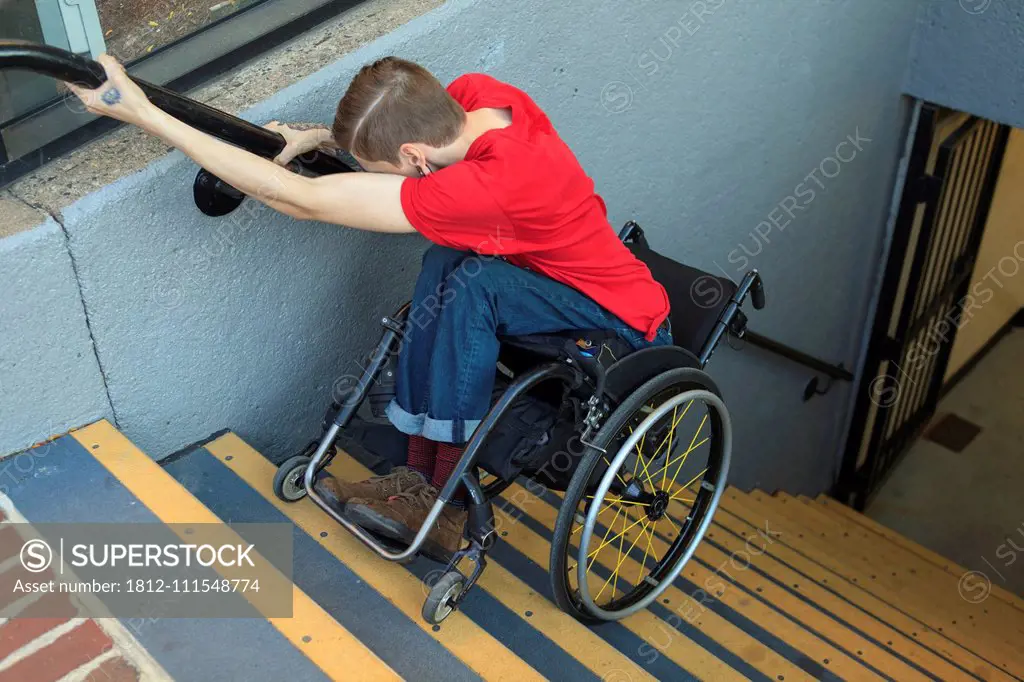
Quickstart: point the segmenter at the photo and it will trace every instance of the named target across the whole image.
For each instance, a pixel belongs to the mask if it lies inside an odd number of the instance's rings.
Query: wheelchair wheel
[[[465,577],[457,571],[451,571],[446,573],[433,585],[420,613],[425,621],[433,625],[438,625],[442,622],[455,610],[455,606],[465,588]]]
[[[307,467],[311,461],[311,457],[304,455],[299,455],[290,458],[281,464],[275,474],[273,482],[273,491],[278,498],[286,502],[295,502],[305,497],[307,493],[305,489],[303,479]]]
[[[560,607],[578,619],[590,623],[621,619],[646,607],[671,585],[695,550],[709,525],[727,481],[731,446],[731,424],[717,387],[703,371],[688,368],[668,371],[646,382],[613,411],[590,445],[570,483],[556,523],[549,562],[554,598]]]

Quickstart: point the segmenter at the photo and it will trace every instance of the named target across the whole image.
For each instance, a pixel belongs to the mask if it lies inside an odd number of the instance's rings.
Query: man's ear
[[[418,145],[411,143],[404,143],[399,150],[399,156],[411,166],[423,172],[423,169],[430,169],[425,150]]]
[[[413,165],[422,165],[425,161],[423,153],[413,143],[405,143],[400,146],[399,152],[399,156]]]

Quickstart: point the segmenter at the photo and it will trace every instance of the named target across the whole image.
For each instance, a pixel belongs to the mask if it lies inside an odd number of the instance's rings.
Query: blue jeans
[[[499,259],[434,245],[426,251],[414,292],[405,337],[400,350],[395,399],[387,407],[387,417],[398,430],[410,435],[420,435],[437,442],[466,443],[490,407],[501,337],[549,333],[577,329],[612,329],[635,348],[671,343],[669,330],[662,328],[653,342],[580,292],[540,274],[513,265]]]

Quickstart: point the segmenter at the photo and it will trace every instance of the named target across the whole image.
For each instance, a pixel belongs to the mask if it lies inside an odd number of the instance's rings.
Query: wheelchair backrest
[[[685,265],[658,253],[650,247],[640,226],[630,220],[619,234],[634,255],[649,268],[654,279],[666,289],[671,307],[669,318],[675,344],[698,357],[701,365],[705,364],[725,330],[741,336],[745,330],[746,317],[739,309],[748,291],[753,295],[755,307],[760,308],[765,303],[760,277],[755,270],[747,274],[740,285],[728,279]]]

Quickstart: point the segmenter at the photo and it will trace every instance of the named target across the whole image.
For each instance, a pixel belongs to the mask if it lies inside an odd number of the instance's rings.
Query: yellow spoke
[[[673,418],[672,425],[669,430],[669,434],[662,441],[656,449],[654,453],[648,460],[654,461],[660,453],[667,440],[671,442],[671,436],[679,422],[684,418],[689,408],[693,401],[689,402],[682,415],[676,418],[676,414],[678,409],[678,405],[673,408]],[[641,450],[646,439],[647,431],[645,431],[642,437],[641,442],[638,446],[638,461],[642,466],[645,479],[650,484],[652,488],[656,487],[647,465],[647,461],[643,459]],[[636,467],[634,467],[634,478],[636,475]],[[630,428],[631,434],[633,431],[632,426]],[[668,450],[671,451],[671,445]]]
[[[646,562],[652,547],[653,534],[649,528],[648,524],[644,523],[642,526],[642,530],[647,539],[647,541],[643,559],[640,566],[640,571],[638,576],[637,585],[645,577]]]
[[[699,442],[691,445],[692,446],[672,460],[666,462],[666,466],[655,472],[655,475],[661,472],[665,472],[674,464],[682,458],[685,464],[685,458],[694,450],[700,447],[708,441],[711,437],[706,437]]]
[[[643,473],[647,481],[653,487],[654,485],[649,472],[647,464],[643,457],[643,449],[646,439],[647,431],[645,431],[640,442],[637,446],[638,458],[639,463],[643,465]],[[634,467],[634,478],[636,475],[636,467]]]
[[[693,400],[688,402],[681,415],[679,415],[678,419],[674,419],[669,431],[663,439],[650,459],[653,461],[660,454],[662,447],[664,447],[669,440],[676,427],[685,417],[693,403]],[[675,415],[675,408],[673,413]]]
[[[615,507],[611,506],[606,506],[600,510],[595,518],[599,518],[601,514]],[[573,535],[583,528],[585,524],[579,524],[577,528],[572,531],[570,535]],[[621,509],[618,511],[622,511]]]
[[[676,412],[678,408],[677,404],[673,409],[673,426],[667,435],[668,439],[667,458],[671,455],[672,449],[672,437],[674,433],[676,421]],[[667,475],[667,467],[664,471],[662,479],[662,486],[664,486],[664,482]],[[652,488],[654,485],[652,481]]]
[[[619,475],[617,471],[615,473],[615,478],[624,485],[630,485],[626,481],[626,479]],[[609,469],[611,468],[611,463],[603,454],[601,457],[605,464],[607,464]]]
[[[618,518],[619,513],[621,513],[622,509],[618,509],[616,514],[605,535],[602,539],[602,544],[596,550],[586,557],[589,559],[593,557],[602,548],[607,544],[607,540],[608,536],[611,532],[615,522]],[[588,565],[587,570],[589,571],[593,564],[593,559]]]
[[[619,541],[617,561],[615,569],[614,569],[611,577],[612,591],[612,595],[611,599],[614,600],[617,588],[617,579],[619,567],[621,566],[623,545],[624,543],[626,530],[625,529],[625,516],[622,521],[623,529],[622,533],[619,537]]]
[[[602,543],[599,547],[588,554],[587,557],[589,559],[593,558],[599,551],[619,537],[621,535],[630,530],[643,521],[643,517],[637,520],[618,534],[609,538],[607,537],[611,530],[611,524],[609,527],[608,531],[602,541]],[[618,518],[617,515],[612,522],[612,526]],[[588,567],[593,565],[593,561],[591,561]]]
[[[704,417],[684,455],[682,460],[676,470],[669,485],[669,486],[674,485],[675,481],[684,465],[689,453],[701,445],[709,439],[707,438],[703,439],[700,444],[696,445],[695,444],[699,435],[703,429],[704,425],[707,421],[710,413],[706,413]],[[661,490],[665,490],[664,486]]]
[[[704,418],[694,435],[694,437],[686,451],[674,459],[671,459],[671,447],[666,455],[666,463],[664,467],[655,472],[655,477],[659,472],[663,472],[663,483],[668,470],[672,464],[682,458],[686,458],[690,452],[704,444],[708,439],[706,438],[699,443],[695,444],[696,439],[702,431],[704,424],[707,420],[709,414],[705,414]],[[674,425],[673,428],[663,441],[663,445],[671,437],[674,432]],[[693,401],[690,401],[680,418],[684,417]],[[658,451],[660,452],[660,445]]]
[[[674,530],[675,530],[678,536],[679,533],[679,528],[671,518],[667,515],[661,518],[663,518],[668,521]]]
[[[622,564],[629,555],[639,540],[644,534],[640,533],[633,541],[628,550],[622,553],[622,547],[624,540],[620,540],[620,544],[619,548],[620,554],[615,568],[598,593],[594,598],[596,602],[607,587],[609,583],[613,584],[612,600],[614,600],[617,585],[617,581],[612,582],[618,575],[619,570]],[[624,538],[624,534],[620,537]]]
[[[697,474],[686,484],[682,486],[677,494],[682,494],[688,491],[689,486],[693,484],[696,480],[704,475],[709,470],[706,466],[702,471]],[[669,499],[677,499],[673,494]]]

